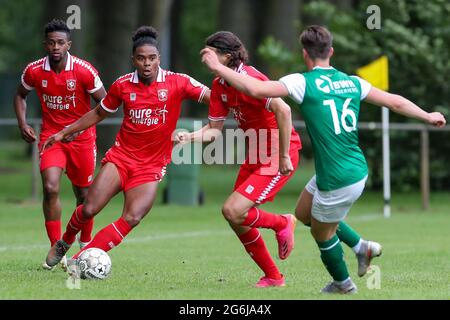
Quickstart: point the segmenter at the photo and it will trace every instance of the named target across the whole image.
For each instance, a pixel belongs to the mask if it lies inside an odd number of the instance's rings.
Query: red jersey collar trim
[[[165,70],[161,69],[161,67],[159,67],[156,82],[165,82]],[[132,77],[130,78],[130,82],[135,83],[139,83],[138,73],[137,70],[135,70]]]
[[[69,71],[73,70],[73,59],[69,52],[67,52],[67,59],[65,69],[65,71]],[[44,61],[43,68],[46,71],[50,71],[51,69],[51,67],[49,62],[49,58],[50,57],[46,56]]]

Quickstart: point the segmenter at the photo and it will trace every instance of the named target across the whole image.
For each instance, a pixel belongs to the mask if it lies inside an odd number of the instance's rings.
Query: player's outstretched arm
[[[183,144],[191,142],[210,142],[214,140],[222,134],[223,124],[224,126],[224,121],[211,121],[199,130],[192,132],[182,131],[177,133],[174,138],[175,143],[179,143]]]
[[[422,109],[418,106],[409,100],[399,95],[389,93],[374,87],[372,87],[369,92],[365,100],[366,101],[375,105],[388,107],[391,110],[402,115],[420,120],[434,126],[441,127],[445,126],[446,122],[445,118],[441,113],[437,112],[427,112]]]
[[[275,97],[283,97],[288,95],[289,93],[284,84],[278,81],[262,81],[244,74],[238,73],[220,63],[215,52],[208,48],[204,48],[201,52],[202,62],[215,74],[223,78],[234,87],[245,94],[256,98]]]
[[[20,84],[14,97],[14,102],[13,102],[17,120],[18,124],[22,137],[25,141],[29,143],[34,142],[37,138],[33,128],[27,124],[26,117],[26,111],[27,107],[26,98],[30,91],[29,91],[21,84]]]
[[[74,134],[84,130],[96,124],[106,118],[110,113],[105,110],[99,105],[98,106],[82,116],[82,117],[72,124],[68,126],[56,134],[49,137],[45,142],[42,147],[41,152],[42,152],[47,148],[51,146],[57,142],[61,141]]]
[[[270,109],[275,115],[279,130],[279,170],[282,175],[288,175],[294,170],[289,154],[290,141],[292,129],[292,125],[291,110],[289,106],[280,98],[276,98],[271,100],[270,105]]]

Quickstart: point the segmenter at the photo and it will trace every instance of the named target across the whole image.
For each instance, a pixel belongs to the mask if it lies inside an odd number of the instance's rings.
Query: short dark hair
[[[236,35],[231,32],[227,31],[219,31],[210,36],[206,40],[206,45],[217,49],[221,54],[230,53],[231,55],[230,67],[238,67],[242,63],[246,64],[248,61],[248,53],[245,47],[240,39]]]
[[[313,59],[324,59],[328,58],[329,53],[332,46],[333,39],[332,35],[328,29],[322,26],[316,25],[311,25],[302,32],[300,36],[300,41],[303,47],[307,52],[309,56]]]
[[[134,33],[133,38],[132,36],[133,44],[133,53],[135,52],[136,48],[137,48],[144,45],[149,45],[153,46],[159,50],[158,47],[158,32],[154,27],[148,26],[140,26]]]
[[[64,32],[66,33],[68,38],[70,38],[71,32],[67,25],[63,20],[59,19],[53,19],[45,25],[44,29],[45,37],[47,37],[48,33],[55,32]]]

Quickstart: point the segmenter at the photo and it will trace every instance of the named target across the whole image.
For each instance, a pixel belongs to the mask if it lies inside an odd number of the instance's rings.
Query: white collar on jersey
[[[234,71],[238,72],[239,74],[241,72],[244,66],[244,65],[241,61],[241,63]]]
[[[335,68],[331,66],[327,67],[315,66],[313,69],[313,70],[318,69],[322,69],[326,70],[335,69]]]
[[[244,65],[241,61],[241,64],[236,68],[234,68],[234,71],[238,73],[242,73],[241,72],[244,66]],[[220,78],[219,82],[222,84],[226,83],[225,82],[225,79],[224,78]]]
[[[156,81],[157,82],[164,82],[165,80],[165,74],[164,70],[159,67],[158,71],[158,75]],[[135,70],[132,77],[131,76],[130,82],[135,83],[139,83],[138,73],[137,70]]]
[[[67,52],[67,60],[65,68],[65,71],[69,71],[73,70],[73,57],[69,54],[71,53]],[[46,71],[50,71],[51,70],[50,61],[49,63],[49,58],[47,55],[45,58],[45,61],[43,65],[43,69]]]

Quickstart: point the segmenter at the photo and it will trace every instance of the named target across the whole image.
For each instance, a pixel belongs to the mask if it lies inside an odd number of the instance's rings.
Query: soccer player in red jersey
[[[91,110],[90,101],[91,95],[97,104],[106,94],[105,90],[96,70],[91,64],[72,55],[68,52],[71,46],[70,35],[70,30],[63,20],[53,20],[45,25],[45,36],[44,47],[47,52],[47,56],[31,63],[25,68],[16,94],[14,98],[14,106],[20,130],[23,138],[26,142],[31,143],[37,139],[36,133],[26,120],[27,96],[34,88],[40,100],[42,111],[42,123],[39,141],[39,149],[45,140],[80,118]],[[64,169],[72,183],[77,205],[83,203],[87,193],[87,188],[92,182],[95,168],[96,150],[95,141],[96,137],[95,126],[77,135],[66,136],[64,142],[55,144],[40,154],[40,168],[43,186],[43,208],[47,233],[52,247],[61,237],[61,206],[59,195],[61,175]],[[80,240],[81,247],[91,240],[92,221],[81,230]],[[47,269],[53,269],[44,262],[43,267]]]
[[[177,133],[177,141],[183,143],[191,141],[211,141],[215,136],[213,132],[219,133],[222,129],[226,118],[231,110],[240,128],[247,133],[253,131],[258,141],[249,144],[247,160],[241,167],[232,193],[223,205],[222,212],[248,253],[265,274],[257,283],[256,287],[285,286],[285,278],[279,271],[267,248],[258,228],[268,228],[275,231],[278,244],[278,254],[281,259],[286,259],[294,246],[294,231],[297,219],[291,214],[281,215],[270,213],[258,208],[258,205],[273,200],[275,196],[292,176],[299,162],[300,138],[292,127],[290,108],[282,99],[256,99],[241,93],[220,78],[215,78],[212,85],[209,113],[209,124],[198,131],[191,133],[184,132]],[[206,45],[217,53],[219,59],[222,64],[239,72],[264,81],[269,78],[251,66],[247,66],[248,54],[240,39],[231,32],[220,31],[207,38]],[[267,159],[273,159],[272,155],[276,161],[267,163]]]
[[[145,216],[152,207],[158,186],[165,173],[167,164],[171,161],[172,144],[172,135],[176,128],[176,124],[180,114],[182,100],[189,99],[209,104],[210,90],[189,76],[160,69],[160,58],[157,39],[157,31],[152,27],[143,26],[136,31],[133,37],[132,61],[136,71],[120,77],[113,83],[106,96],[97,107],[75,123],[49,138],[43,148],[48,147],[72,134],[91,127],[116,111],[123,103],[124,119],[114,145],[110,148],[102,161],[102,167],[90,188],[84,203],[76,208],[62,238],[50,249],[46,261],[48,265],[56,265],[74,242],[76,234],[100,212],[114,195],[123,190],[125,199],[124,208],[119,219],[99,231],[84,249],[95,247],[107,251],[120,244],[123,239]],[[73,256],[75,260],[82,251]]]

